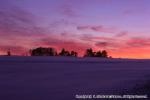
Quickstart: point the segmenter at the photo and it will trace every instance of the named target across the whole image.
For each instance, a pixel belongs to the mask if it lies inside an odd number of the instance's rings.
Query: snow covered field
[[[0,100],[75,100],[75,95],[77,94],[81,95],[88,94],[127,94],[139,94],[143,95],[148,94],[149,96],[149,87],[150,73],[150,60],[140,60],[118,59],[110,59],[88,58],[76,58],[54,57],[0,57]]]

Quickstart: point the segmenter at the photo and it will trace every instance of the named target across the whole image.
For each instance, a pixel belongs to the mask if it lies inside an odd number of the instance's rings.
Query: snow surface
[[[136,86],[144,84],[150,77],[150,60],[140,60],[132,59],[134,60],[126,59],[111,59],[89,58],[84,58],[62,57],[8,57],[2,56],[4,57],[0,57],[0,100],[75,100],[75,95],[78,94],[82,95],[83,94],[119,94],[123,92],[126,93],[130,93],[129,91]]]

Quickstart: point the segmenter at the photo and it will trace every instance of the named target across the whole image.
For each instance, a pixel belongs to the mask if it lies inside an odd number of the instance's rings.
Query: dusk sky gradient
[[[65,48],[69,50],[74,50],[80,53],[78,54],[82,56],[87,48],[92,48],[95,50],[101,50],[106,49],[111,56],[115,58],[150,58],[150,0],[0,0],[0,55],[6,54],[6,50],[10,49],[14,55],[22,55],[27,53],[30,49],[35,48],[40,46],[47,47],[55,47],[58,51],[62,48]]]

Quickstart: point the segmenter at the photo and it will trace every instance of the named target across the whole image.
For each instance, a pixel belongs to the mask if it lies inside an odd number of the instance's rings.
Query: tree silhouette
[[[66,52],[64,48],[63,48],[59,54],[61,56],[65,56],[65,52]]]
[[[74,55],[76,58],[78,55],[78,53],[76,51]]]
[[[108,56],[107,52],[108,51],[104,50],[102,52],[102,57],[107,58]]]
[[[7,56],[11,56],[11,53],[9,49],[7,52]]]
[[[97,51],[99,52],[96,52],[95,56],[98,57],[102,57],[102,55],[101,51]]]
[[[64,47],[59,54],[59,56],[71,56],[70,52],[65,50]]]
[[[55,56],[56,54],[55,49],[53,48],[48,48],[47,51],[49,54],[49,56]]]
[[[93,52],[92,48],[88,49],[87,49],[85,54],[84,57],[100,57],[107,58],[108,56],[107,51],[105,50],[101,51]]]
[[[30,50],[31,56],[55,56],[57,52],[56,52],[54,48],[44,48],[40,47],[32,50]]]
[[[87,57],[94,57],[94,53],[92,49],[92,48],[88,49],[87,48],[86,52],[84,56]]]
[[[58,52],[57,54],[57,51],[53,48],[47,48],[39,47],[34,49],[33,49],[29,51],[32,57],[33,56],[68,56],[77,57],[78,55],[78,53],[74,51],[68,52],[70,51],[68,51],[63,48],[62,49],[59,54]],[[96,52],[93,52],[93,49],[91,48],[87,49],[86,49],[84,57],[99,57],[108,58],[108,54],[106,50],[100,51],[100,50]],[[8,51],[7,54],[9,57],[11,55],[10,51]]]
[[[73,51],[72,50],[70,55],[76,57],[77,57],[77,52]]]

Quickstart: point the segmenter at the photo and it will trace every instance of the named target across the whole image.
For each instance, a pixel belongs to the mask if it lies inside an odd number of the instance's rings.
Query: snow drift
[[[112,59],[90,58],[85,58],[63,57],[8,57],[2,56],[4,57],[0,57],[0,99],[3,100],[75,100],[75,95],[78,94],[132,94],[136,93],[143,94],[148,94],[148,90],[144,90],[146,88],[141,86],[147,86],[149,79],[150,73],[150,60],[140,60],[132,59],[134,60],[126,59]],[[144,91],[139,90],[141,89]]]

